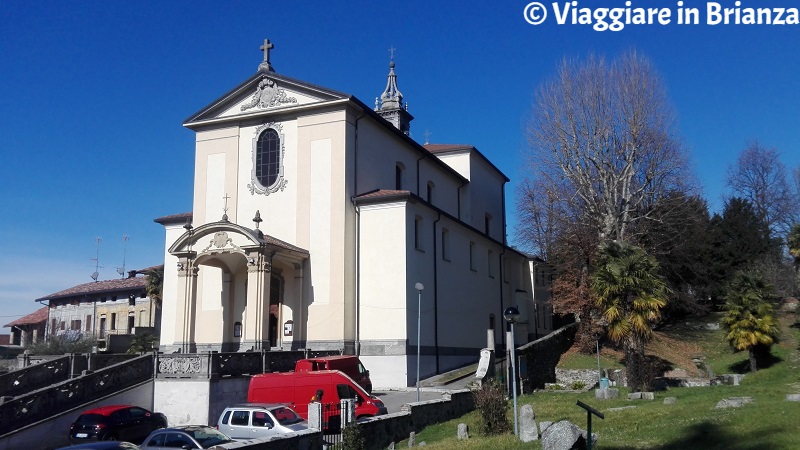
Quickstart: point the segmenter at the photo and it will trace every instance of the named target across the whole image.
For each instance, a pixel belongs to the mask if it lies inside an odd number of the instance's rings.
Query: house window
[[[91,331],[92,317],[92,315],[86,315],[85,327],[85,331]]]
[[[241,337],[242,335],[242,323],[240,322],[236,322],[234,325],[233,331],[234,337]]]
[[[445,229],[441,229],[441,245],[442,259],[446,261],[450,261],[449,246],[449,230]]]
[[[469,257],[470,269],[473,271],[477,271],[476,265],[475,252],[475,243],[470,241],[469,246]]]
[[[427,186],[426,199],[428,203],[433,203],[433,193],[435,185],[432,181],[427,182]]]
[[[492,218],[490,214],[486,214],[484,220],[484,231],[486,235],[490,235],[490,226]]]
[[[493,252],[492,250],[488,250],[487,258],[488,272],[489,277],[494,278],[495,276],[495,272],[493,262]]]
[[[64,321],[60,321],[59,329],[62,331],[66,330],[65,329],[65,323]]]
[[[416,215],[414,223],[414,237],[415,249],[422,250],[422,218]]]
[[[55,335],[57,328],[57,323],[56,319],[52,319],[51,322],[50,331],[51,329],[51,334]]]
[[[495,316],[494,314],[490,314],[489,317],[489,329],[495,330]]]
[[[256,151],[255,174],[258,181],[263,187],[267,188],[273,185],[278,179],[280,172],[280,138],[276,130],[267,127],[259,136],[256,146]]]
[[[398,190],[402,190],[403,188],[403,176],[404,168],[403,164],[398,162],[396,165],[395,170],[395,189]]]
[[[115,313],[111,313],[111,319],[110,330],[116,330],[116,318],[117,314]]]

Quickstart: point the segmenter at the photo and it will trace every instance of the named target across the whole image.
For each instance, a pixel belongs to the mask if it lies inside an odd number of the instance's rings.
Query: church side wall
[[[402,189],[407,190],[426,200],[427,184],[430,180],[435,185],[433,203],[439,208],[454,216],[458,216],[458,191],[461,181],[418,151],[412,148],[404,141],[370,119],[366,118],[359,122],[358,129],[357,195],[379,189],[395,190],[395,167],[398,162],[404,167],[402,183]],[[417,167],[419,159],[419,174]]]
[[[163,346],[171,345],[177,341],[181,331],[176,329],[177,299],[178,286],[177,268],[178,258],[172,255],[168,251],[169,248],[185,231],[180,224],[165,226],[165,232],[164,271],[161,315],[161,323],[160,344]]]
[[[406,359],[408,325],[405,320],[411,313],[407,298],[414,290],[406,276],[407,215],[405,202],[362,206],[360,210],[360,318],[360,357],[370,372],[375,387],[408,386],[408,374]]]

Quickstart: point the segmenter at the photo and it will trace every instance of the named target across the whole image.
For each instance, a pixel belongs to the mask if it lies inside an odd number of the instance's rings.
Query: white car
[[[269,437],[308,429],[308,423],[293,410],[289,407],[281,404],[245,403],[226,408],[221,415],[217,423],[218,430],[234,439],[240,440]]]

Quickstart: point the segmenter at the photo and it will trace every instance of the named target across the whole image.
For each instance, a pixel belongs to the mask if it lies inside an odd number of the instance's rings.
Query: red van
[[[372,394],[372,383],[370,379],[370,373],[365,368],[357,356],[349,355],[337,355],[304,359],[297,361],[295,369],[296,372],[302,372],[324,370],[337,370],[344,373],[358,383],[368,394]]]
[[[276,373],[268,373],[255,375],[251,378],[248,391],[248,403],[279,403],[288,405],[307,421],[308,419],[308,404],[313,400],[320,401],[323,405],[338,404],[341,399],[352,398],[356,400],[356,418],[387,414],[387,410],[381,400],[368,394],[356,383],[349,377],[340,371],[332,370]],[[321,398],[316,398],[319,390],[322,394]]]

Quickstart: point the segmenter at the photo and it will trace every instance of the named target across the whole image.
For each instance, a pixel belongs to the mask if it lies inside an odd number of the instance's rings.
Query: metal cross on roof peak
[[[387,50],[390,52],[390,57],[392,61],[394,58],[394,54],[397,49],[392,46]]]
[[[259,69],[265,69],[270,71],[274,71],[271,65],[270,60],[270,50],[274,48],[274,44],[271,43],[269,39],[265,39],[263,44],[259,49],[264,53],[264,57],[263,62],[259,65]]]
[[[222,220],[224,221],[228,221],[227,211],[228,209],[227,202],[231,197],[226,193],[224,197],[223,196],[224,203]]]

